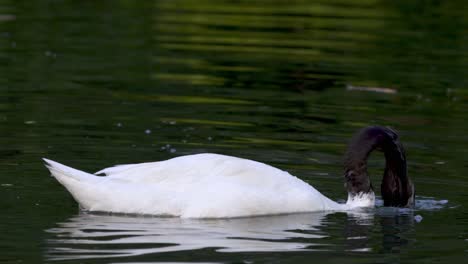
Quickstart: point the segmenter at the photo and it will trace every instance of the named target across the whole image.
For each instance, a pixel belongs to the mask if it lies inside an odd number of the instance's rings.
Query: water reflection
[[[414,217],[415,211],[411,209],[381,207],[374,210],[376,214],[360,214],[352,216],[355,220],[348,221],[345,225],[345,234],[346,242],[345,249],[349,251],[358,252],[382,251],[383,252],[400,252],[401,248],[408,246],[416,222]],[[381,243],[371,240],[377,237]]]
[[[47,258],[51,260],[69,260],[76,259],[133,257],[144,255],[211,248],[217,252],[306,252],[335,250],[339,248],[353,252],[372,252],[380,248],[385,252],[395,252],[409,244],[408,236],[414,229],[415,222],[413,215],[414,211],[391,208],[379,208],[370,210],[357,212],[339,213],[328,212],[230,219],[190,219],[94,214],[81,213],[45,231],[50,234],[47,243]]]
[[[132,217],[112,215],[81,214],[73,217],[63,223],[59,223],[58,227],[46,230],[54,236],[48,240],[49,249],[48,254],[49,259],[67,259],[136,256],[146,254],[210,248],[217,248],[217,252],[259,252],[312,250],[317,240],[327,236],[327,234],[320,230],[326,213],[315,213],[313,214],[302,214],[234,219],[193,219],[142,217]]]

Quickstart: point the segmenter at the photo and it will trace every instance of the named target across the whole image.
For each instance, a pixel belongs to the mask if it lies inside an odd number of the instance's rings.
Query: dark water
[[[0,263],[124,263],[193,262],[362,263],[461,263],[468,258],[468,181],[468,148],[467,123],[468,97],[466,71],[468,67],[468,20],[464,1],[199,1],[0,1]],[[306,181],[334,200],[345,201],[341,163],[347,141],[355,130],[370,124],[388,125],[399,131],[407,151],[409,174],[415,182],[418,202],[414,211],[379,207],[362,213],[324,213],[239,219],[201,220],[80,214],[70,195],[50,176],[39,159],[45,157],[91,172],[115,164],[160,160],[186,154],[213,152],[244,157],[268,163],[288,171]],[[382,157],[375,153],[370,162],[374,186],[378,187],[383,165]]]

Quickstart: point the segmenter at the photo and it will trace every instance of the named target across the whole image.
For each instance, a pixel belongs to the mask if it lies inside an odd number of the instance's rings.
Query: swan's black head
[[[412,206],[414,202],[414,186],[407,175],[406,158],[405,152],[402,145],[399,141],[396,132],[388,128],[377,126],[371,126],[363,129],[356,133],[349,144],[348,149],[346,153],[344,167],[345,184],[350,198],[360,195],[367,194],[373,194],[373,188],[367,170],[367,160],[370,153],[376,149],[384,153],[386,161],[386,165],[381,186],[382,199],[384,200],[384,206],[388,206],[403,207]]]

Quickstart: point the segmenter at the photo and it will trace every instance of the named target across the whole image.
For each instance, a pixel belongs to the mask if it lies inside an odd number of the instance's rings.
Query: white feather
[[[211,218],[234,217],[332,210],[347,210],[350,206],[336,203],[323,195],[310,185],[286,172],[260,162],[216,154],[199,154],[179,157],[164,161],[148,163],[121,165],[101,170],[95,174],[103,173],[107,177],[100,177],[71,168],[53,161],[44,159],[52,175],[67,188],[84,210],[139,214],[166,215],[195,218]]]

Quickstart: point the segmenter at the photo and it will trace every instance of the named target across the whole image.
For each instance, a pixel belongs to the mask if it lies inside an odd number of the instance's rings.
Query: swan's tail
[[[95,181],[99,179],[99,177],[67,166],[54,161],[43,158],[46,164],[45,165],[56,179],[60,181],[64,179],[69,178],[76,181],[83,182],[91,182]]]
[[[54,161],[50,160],[44,158],[45,165],[50,171],[52,176],[56,178],[72,195],[76,201],[80,204],[82,208],[89,209],[92,204],[99,198],[97,194],[94,190],[96,189],[97,185],[102,179],[102,178],[64,165]]]

